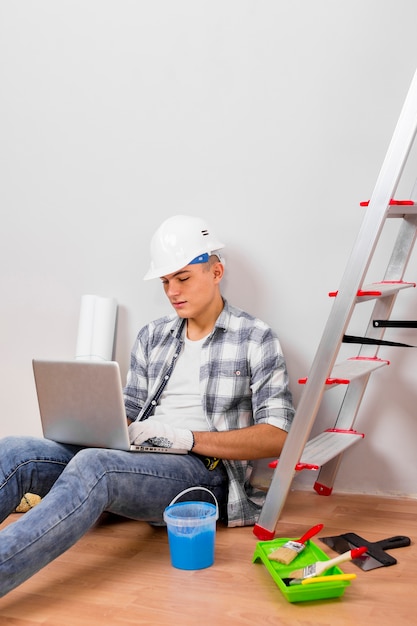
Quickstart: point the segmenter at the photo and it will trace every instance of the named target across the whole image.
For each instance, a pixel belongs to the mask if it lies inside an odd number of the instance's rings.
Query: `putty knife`
[[[343,553],[351,549],[361,546],[367,546],[367,552],[359,557],[352,560],[352,562],[364,571],[368,571],[377,568],[396,564],[397,560],[385,551],[396,548],[409,546],[411,542],[409,537],[403,536],[395,536],[375,542],[369,542],[358,535],[354,533],[345,533],[341,535],[329,537],[321,537],[320,540],[338,553]]]

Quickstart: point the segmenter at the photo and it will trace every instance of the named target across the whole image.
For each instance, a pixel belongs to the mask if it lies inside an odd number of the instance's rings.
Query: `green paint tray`
[[[285,598],[290,602],[313,601],[340,597],[344,592],[346,587],[351,584],[349,580],[335,580],[327,582],[315,583],[300,585],[286,585],[283,579],[289,577],[290,572],[302,568],[315,562],[329,560],[329,558],[313,541],[308,540],[302,552],[298,554],[295,558],[288,566],[268,558],[268,554],[285,544],[288,541],[294,539],[284,538],[278,538],[268,541],[261,541],[257,543],[252,562],[257,562],[262,561]],[[324,575],[343,574],[342,570],[336,566],[332,566]]]

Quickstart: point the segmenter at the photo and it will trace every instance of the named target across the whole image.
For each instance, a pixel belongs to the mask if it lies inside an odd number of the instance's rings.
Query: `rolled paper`
[[[115,298],[93,295],[84,295],[81,300],[81,304],[75,358],[81,360],[112,360],[114,345],[117,308],[117,302]]]

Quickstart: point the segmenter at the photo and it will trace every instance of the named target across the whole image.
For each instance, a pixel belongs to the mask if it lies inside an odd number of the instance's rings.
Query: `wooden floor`
[[[410,536],[412,545],[390,552],[399,560],[396,565],[365,572],[350,562],[340,566],[343,571],[356,573],[357,577],[339,599],[292,603],[286,600],[262,563],[251,563],[257,540],[250,528],[217,528],[215,562],[213,566],[199,571],[179,570],[171,567],[166,529],[151,527],[143,523],[107,516],[74,547],[28,581],[0,600],[0,624],[18,626],[117,626],[138,624],[195,626],[253,625],[330,626],[346,625],[369,626],[399,625],[415,623],[417,606],[417,500],[345,495],[318,496],[315,492],[299,491],[290,493],[277,528],[276,536],[298,538],[309,527],[320,522],[325,525],[319,536],[336,535],[345,532],[354,532],[373,542],[397,534]],[[337,554],[315,539],[316,543],[331,557]],[[13,514],[3,525],[14,522],[19,514]]]

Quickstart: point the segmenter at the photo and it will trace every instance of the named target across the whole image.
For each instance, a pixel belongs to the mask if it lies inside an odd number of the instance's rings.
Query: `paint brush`
[[[290,540],[275,550],[268,554],[268,559],[276,561],[286,565],[289,565],[295,558],[305,547],[305,542],[322,530],[324,524],[318,524],[311,528],[301,537],[297,540]]]
[[[324,561],[318,561],[301,569],[293,571],[289,574],[289,578],[300,578],[298,579],[310,578],[321,575],[331,567],[340,563],[357,558],[366,552],[368,547],[363,546],[346,552],[332,559]]]
[[[310,578],[299,579],[299,578],[292,579],[292,578],[283,579],[286,584],[291,586],[296,585],[303,585],[317,583],[329,583],[333,581],[345,581],[352,580],[356,578],[356,574],[352,573],[346,573],[342,574],[328,575],[322,576],[318,576]]]

